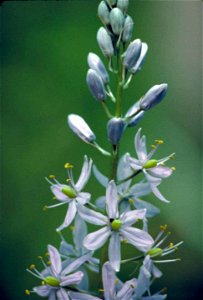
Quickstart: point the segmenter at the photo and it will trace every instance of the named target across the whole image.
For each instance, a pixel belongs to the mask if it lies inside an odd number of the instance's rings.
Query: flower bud
[[[108,122],[107,127],[107,131],[109,140],[112,144],[113,145],[117,145],[120,140],[125,129],[125,123],[123,119],[122,118],[118,118],[114,117]]]
[[[106,1],[110,6],[115,5],[117,0],[106,0]]]
[[[151,88],[143,97],[140,101],[140,108],[143,110],[148,110],[152,108],[156,105],[160,103],[166,94],[168,86],[168,85],[164,83],[165,84],[156,85]]]
[[[105,84],[109,83],[109,76],[103,63],[100,58],[96,54],[92,53],[89,53],[88,56],[88,64],[91,69],[95,70],[102,79]]]
[[[133,117],[132,118],[128,123],[128,127],[132,127],[137,125],[144,117],[145,112],[143,111],[140,112]]]
[[[148,49],[148,45],[146,43],[142,43],[142,47],[140,55],[138,60],[135,65],[131,68],[130,72],[134,74],[141,69],[141,68],[145,61],[146,56]]]
[[[124,59],[124,66],[125,66],[127,70],[131,70],[131,68],[135,65],[139,58],[141,52],[142,44],[140,39],[137,39],[132,42],[131,42],[126,51]]]
[[[113,56],[114,52],[114,50],[111,38],[107,31],[104,27],[100,27],[100,28],[97,33],[97,41],[101,50],[104,55],[104,56],[109,57]]]
[[[121,9],[124,13],[126,13],[129,5],[129,0],[117,0],[117,7]]]
[[[93,97],[95,97],[97,100],[102,101],[106,99],[106,94],[103,82],[101,78],[95,70],[91,69],[89,69],[87,73],[86,81],[91,93],[92,93]]]
[[[131,40],[133,31],[134,24],[133,19],[129,16],[127,16],[125,20],[124,25],[122,37],[122,41],[125,43],[129,42]]]
[[[109,18],[109,10],[107,5],[105,1],[103,1],[99,4],[98,9],[98,15],[102,22],[106,25],[108,25],[110,21]]]
[[[84,141],[87,143],[94,143],[96,139],[96,137],[87,124],[82,117],[79,116],[74,114],[71,114],[70,116],[69,114],[67,119],[69,127],[71,128],[74,133]]]
[[[122,32],[123,28],[124,20],[124,16],[122,12],[119,8],[113,8],[110,13],[110,22],[112,29],[114,33],[114,34],[118,35]]]

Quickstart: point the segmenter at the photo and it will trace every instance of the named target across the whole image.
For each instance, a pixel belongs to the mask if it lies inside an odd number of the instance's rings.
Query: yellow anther
[[[175,167],[171,167],[171,170],[176,171],[176,168]]]
[[[152,144],[151,147],[152,149],[156,149],[156,146]]]
[[[48,207],[46,204],[43,208],[43,211],[47,211]]]
[[[171,242],[170,244],[169,242],[169,246],[170,248],[174,246],[175,245]]]
[[[26,295],[30,295],[30,290],[26,289],[25,292]]]
[[[33,269],[35,269],[35,265],[33,264],[31,264],[29,268],[32,270]]]
[[[165,231],[167,229],[168,225],[166,223],[165,225],[161,225],[160,227],[160,231],[161,230]]]
[[[49,252],[47,252],[46,251],[45,256],[50,256]]]
[[[51,179],[55,179],[55,175],[49,175],[50,180]]]
[[[58,199],[54,196],[54,197],[51,198],[54,200]]]
[[[160,139],[156,140],[155,139],[155,143],[159,145],[163,144],[165,142],[162,140],[158,140]]]
[[[121,242],[124,244],[127,244],[129,242],[125,239],[124,238]]]
[[[73,231],[74,231],[75,227],[74,226],[70,226],[70,230]]]
[[[73,165],[69,163],[65,163],[64,168],[68,169],[72,169],[73,167]]]
[[[38,259],[43,259],[43,257],[42,256],[38,256]]]
[[[47,261],[47,264],[50,265],[51,265],[51,261]]]
[[[67,181],[66,182],[68,183],[72,180],[69,178],[65,180]]]
[[[41,284],[44,285],[45,285],[45,281],[42,281]]]
[[[102,289],[98,289],[99,292],[104,292],[106,290]]]
[[[115,280],[115,285],[118,284],[119,281],[117,277]]]

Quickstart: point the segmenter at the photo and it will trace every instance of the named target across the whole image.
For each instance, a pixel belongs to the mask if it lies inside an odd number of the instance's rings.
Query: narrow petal
[[[69,244],[65,241],[62,241],[60,245],[59,251],[60,253],[61,254],[68,257],[68,256],[73,255],[74,255],[74,250],[73,245]]]
[[[103,265],[102,270],[102,278],[103,282],[104,294],[105,300],[111,300],[115,298],[115,283],[116,279],[115,272],[112,267],[110,263],[108,262],[107,262]]]
[[[61,275],[63,276],[65,275],[73,272],[77,269],[83,264],[87,261],[88,261],[91,255],[92,254],[88,253],[84,255],[73,261],[66,267],[65,268],[62,272]]]
[[[141,137],[141,128],[140,128],[135,136],[135,142],[134,140],[135,148],[136,152],[139,160],[142,162],[144,162],[147,158],[146,141],[145,135]]]
[[[56,293],[55,292],[56,290],[52,288],[52,291],[50,292],[48,300],[56,300]]]
[[[58,289],[56,293],[57,297],[58,300],[70,300],[70,299],[65,289],[61,288],[59,289]]]
[[[137,159],[133,158],[130,156],[128,156],[127,159],[132,169],[137,170],[138,170],[142,169],[142,165],[141,164]]]
[[[111,265],[116,272],[119,272],[120,268],[121,254],[121,250],[120,239],[119,232],[112,232],[109,244],[108,252],[109,260],[111,264]]]
[[[119,161],[117,172],[117,176],[118,180],[122,180],[130,176],[133,172],[128,161],[129,154],[127,153],[121,157]],[[123,192],[127,190],[128,189],[130,184],[132,180],[128,180],[120,185],[121,188]]]
[[[63,277],[61,277],[61,281],[60,286],[64,286],[63,287],[71,285],[79,284],[81,281],[84,275],[83,276],[83,272],[79,271],[77,272],[76,272],[70,275]]]
[[[137,281],[136,292],[137,299],[140,299],[143,294],[149,289],[151,282],[151,276],[150,272],[146,269],[144,265],[142,265],[140,269],[139,274]]]
[[[89,202],[91,197],[91,194],[90,193],[82,192],[81,192],[77,195],[76,200],[77,202],[83,205]]]
[[[163,274],[153,263],[152,268],[152,272],[155,278],[160,278]]]
[[[137,198],[150,194],[151,192],[150,184],[148,182],[144,183],[145,182],[141,182],[136,184],[131,187],[129,193],[131,197],[135,197]]]
[[[83,244],[87,249],[91,250],[95,250],[103,246],[106,241],[110,235],[111,233],[110,229],[106,226],[105,227],[95,232],[91,233],[87,235],[83,242]]]
[[[168,166],[157,165],[156,167],[149,169],[149,171],[148,172],[153,176],[160,178],[165,178],[169,177],[172,173],[173,172],[171,168],[167,167]]]
[[[101,299],[94,296],[93,296],[86,294],[79,293],[75,292],[69,292],[69,294],[71,298],[71,300],[101,300]]]
[[[102,196],[98,198],[97,199],[95,203],[97,207],[101,209],[105,209],[106,205],[106,197],[104,196]]]
[[[137,222],[138,219],[143,220],[145,217],[146,213],[146,209],[144,208],[145,209],[131,210],[133,211],[124,212],[121,216],[120,218],[122,223],[122,229],[123,227],[124,226],[128,226],[132,225],[136,222]]]
[[[151,187],[152,191],[157,198],[162,201],[166,203],[170,203],[170,201],[165,198],[161,193],[157,187],[156,185],[151,185]]]
[[[122,288],[121,289],[117,294],[116,300],[123,300],[123,299],[127,300],[131,300],[132,295],[134,292],[137,281],[136,279],[131,279],[133,280],[126,281]]]
[[[93,162],[91,158],[89,162],[88,159],[86,155],[84,157],[84,161],[81,173],[79,178],[76,184],[75,185],[75,189],[76,187],[77,191],[81,191],[84,187],[88,181],[91,173],[92,164]]]
[[[70,199],[61,191],[63,187],[67,187],[65,186],[67,185],[55,184],[50,187],[52,192],[57,199],[61,201],[69,201]]]
[[[146,213],[146,217],[149,218],[153,217],[160,213],[160,209],[148,202],[143,200],[138,199],[134,199],[134,205],[136,208],[137,209],[141,209],[146,208],[147,212]]]
[[[69,204],[69,205],[66,216],[62,225],[57,228],[57,231],[60,231],[69,226],[72,222],[75,217],[77,210],[76,204],[75,200],[72,200]]]
[[[34,287],[33,290],[36,294],[42,297],[45,297],[49,296],[50,293],[52,289],[51,287],[47,285],[43,285],[43,286]]]
[[[93,172],[95,176],[98,181],[103,187],[107,187],[109,181],[107,177],[102,174],[94,164],[93,168]]]
[[[84,219],[86,222],[97,225],[106,225],[108,220],[106,216],[102,215],[102,214],[89,209],[83,206],[79,205],[78,206],[78,211],[82,219]]]
[[[60,273],[62,268],[60,255],[57,249],[54,247],[50,245],[48,245],[48,250],[50,258],[51,265],[50,266],[52,273],[53,271],[54,276],[56,276],[57,277],[59,273]]]
[[[83,241],[85,237],[87,234],[87,226],[83,219],[78,215],[75,219],[75,224],[73,234],[73,236],[75,247],[79,254],[81,252],[83,248]]]
[[[117,188],[115,183],[113,180],[109,182],[106,192],[106,207],[108,215],[110,219],[116,219],[116,218],[118,215],[118,199]]]
[[[125,228],[121,228],[120,231],[125,239],[139,250],[143,252],[145,252],[149,250],[153,244],[154,242],[151,236],[146,232],[142,230],[136,228],[130,227],[123,227]]]

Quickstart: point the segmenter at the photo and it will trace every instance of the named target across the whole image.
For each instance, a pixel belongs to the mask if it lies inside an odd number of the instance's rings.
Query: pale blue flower
[[[90,193],[82,192],[82,191],[90,177],[92,164],[92,159],[88,160],[87,156],[84,156],[84,161],[81,173],[77,182],[75,183],[73,178],[72,171],[72,167],[67,164],[67,168],[69,179],[69,184],[63,184],[59,183],[55,178],[53,182],[47,179],[51,186],[51,190],[55,197],[60,203],[55,205],[50,206],[46,206],[46,208],[52,208],[64,204],[68,204],[68,208],[65,219],[61,226],[57,227],[57,232],[69,226],[76,216],[78,202],[81,206],[89,202],[91,197]]]
[[[105,84],[108,84],[109,82],[109,76],[105,67],[103,63],[99,57],[99,56],[93,53],[89,53],[88,55],[88,59],[87,59],[89,67],[97,72],[102,79]]]
[[[162,141],[157,140],[156,146],[154,146],[152,150],[148,153],[147,154],[146,142],[146,138],[145,136],[141,136],[141,128],[140,128],[135,136],[135,148],[137,155],[138,159],[136,159],[130,156],[128,157],[128,161],[132,169],[137,172],[138,171],[142,171],[144,174],[146,179],[150,185],[150,187],[152,191],[158,199],[165,202],[169,202],[160,192],[157,187],[161,183],[163,178],[165,178],[169,177],[172,173],[173,172],[172,168],[169,168],[163,164],[174,156],[174,153],[164,158],[159,160],[151,159],[152,157],[155,153],[158,147],[162,142]]]
[[[108,250],[109,260],[111,264],[115,271],[119,271],[120,268],[121,252],[120,246],[121,238],[125,240],[136,247],[139,251],[145,252],[149,249],[153,243],[152,237],[146,232],[137,228],[131,226],[139,219],[143,220],[145,217],[146,209],[129,211],[124,212],[119,215],[118,206],[118,195],[116,186],[113,180],[109,182],[106,192],[106,208],[107,216],[89,209],[83,206],[79,205],[79,213],[82,218],[89,223],[105,227],[95,232],[91,233],[87,235],[83,242],[85,247],[90,250],[94,250],[98,249],[104,245],[108,238],[110,238],[109,246]]]

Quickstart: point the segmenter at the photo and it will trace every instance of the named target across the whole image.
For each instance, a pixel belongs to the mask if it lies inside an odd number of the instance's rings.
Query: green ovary
[[[147,251],[147,253],[148,255],[153,256],[157,256],[162,255],[162,251],[163,252],[161,248],[153,248]]]
[[[111,223],[111,227],[114,231],[118,231],[120,228],[122,224],[122,223],[119,219],[116,219]]]
[[[158,161],[153,159],[148,161],[147,161],[143,167],[143,168],[148,169],[156,167],[158,162],[156,162]]]
[[[64,186],[61,191],[67,196],[70,198],[75,198],[77,195],[76,191],[72,188],[69,186]]]
[[[45,281],[45,283],[51,286],[55,287],[59,286],[60,282],[57,278],[51,276],[47,276],[44,281]]]

